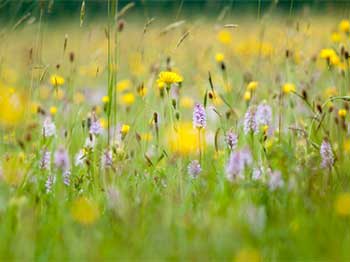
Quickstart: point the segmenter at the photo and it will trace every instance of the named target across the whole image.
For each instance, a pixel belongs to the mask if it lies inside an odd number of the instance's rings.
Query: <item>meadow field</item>
[[[136,10],[132,3],[108,1],[104,16],[88,17],[89,1],[83,1],[77,15],[50,19],[47,14],[53,1],[39,1],[36,9],[3,23],[0,32],[0,261],[103,261],[107,260],[164,261],[350,261],[350,146],[350,10],[325,10],[317,13],[309,9],[239,13],[232,13],[225,6],[220,12],[210,15],[182,13],[181,8],[156,15]]]

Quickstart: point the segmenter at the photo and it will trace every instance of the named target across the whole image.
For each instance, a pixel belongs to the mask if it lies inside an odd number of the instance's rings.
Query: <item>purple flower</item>
[[[235,133],[231,132],[229,132],[226,137],[226,140],[227,144],[231,151],[235,149],[237,145],[238,141],[238,137]]]
[[[56,133],[56,127],[54,123],[52,121],[50,117],[48,117],[44,120],[42,130],[42,135],[45,137],[50,137],[55,135]]]
[[[196,103],[194,108],[193,115],[193,124],[194,128],[205,128],[206,126],[206,113],[204,108],[201,104],[197,103]]]
[[[62,147],[55,152],[54,159],[55,166],[60,169],[64,171],[68,170],[70,163],[68,154],[67,150],[66,150]]]
[[[51,152],[50,152],[46,149],[45,148],[42,152],[42,157],[41,157],[39,165],[40,169],[47,170],[51,169],[50,168],[51,158]]]
[[[99,120],[94,118],[91,122],[90,128],[89,131],[91,134],[97,135],[101,134],[103,130]]]
[[[269,175],[269,177],[268,186],[270,190],[270,191],[274,191],[279,188],[283,187],[284,183],[282,176],[280,171],[275,171],[271,172],[270,170]]]
[[[226,167],[226,175],[228,180],[233,181],[244,177],[244,173],[245,167],[251,164],[252,163],[252,159],[249,149],[239,151],[231,153],[229,161]]]
[[[256,109],[253,107],[249,107],[245,115],[244,120],[244,133],[247,134],[251,132],[253,133],[257,133],[258,131],[258,125],[257,125],[255,116],[256,114]]]
[[[320,149],[320,153],[322,160],[321,167],[331,169],[331,168],[334,164],[334,156],[331,145],[327,139],[324,139],[322,142]]]
[[[46,193],[51,193],[52,191],[52,187],[56,180],[56,177],[52,175],[49,175],[47,178],[46,182],[45,183]]]
[[[111,150],[105,150],[105,151],[102,155],[101,160],[101,164],[103,168],[107,168],[112,166],[113,165],[113,161],[112,152]]]
[[[67,186],[71,185],[70,184],[70,180],[71,172],[70,170],[66,170],[65,172],[64,170],[63,177],[63,183]]]
[[[265,125],[270,126],[270,125],[272,121],[272,110],[270,106],[265,103],[262,103],[258,105],[255,116],[255,121],[258,126],[263,126]]]
[[[198,160],[194,160],[190,162],[187,168],[188,170],[188,174],[191,176],[189,177],[195,178],[200,174],[202,170],[200,164]]]

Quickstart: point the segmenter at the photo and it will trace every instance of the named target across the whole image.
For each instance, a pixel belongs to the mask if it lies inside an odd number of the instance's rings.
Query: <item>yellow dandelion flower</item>
[[[288,94],[296,91],[296,88],[294,84],[290,83],[285,83],[282,87],[282,91],[286,94]]]
[[[50,83],[54,86],[61,86],[65,83],[65,79],[61,76],[56,74],[54,74],[50,76]]]
[[[51,106],[49,110],[50,110],[50,113],[53,117],[57,112],[57,107],[53,106]]]
[[[184,108],[193,108],[194,102],[192,98],[187,96],[185,96],[181,98],[180,101],[180,106]]]
[[[219,63],[220,63],[224,61],[224,55],[221,53],[217,53],[215,56],[215,60]]]
[[[319,55],[321,57],[319,58],[325,59],[329,59],[333,56],[337,54],[336,53],[333,49],[326,48],[328,49],[322,49]]]
[[[346,19],[343,19],[339,24],[339,29],[340,31],[345,33],[349,33],[350,29],[350,21]]]
[[[120,81],[119,81],[116,86],[116,88],[118,92],[122,92],[130,89],[130,88],[132,84],[130,80],[129,79],[125,79]]]
[[[175,131],[172,127],[170,131],[169,129],[167,140],[169,146],[171,151],[178,154],[183,155],[187,155],[194,154],[198,152],[199,141],[198,140],[198,131],[193,128],[192,123],[188,122],[180,122],[177,126],[176,130]],[[203,138],[206,136],[202,135],[201,143],[203,148],[205,145],[205,143]]]
[[[334,207],[337,214],[338,215],[343,217],[348,216],[350,216],[350,193],[346,192],[347,193],[342,193],[338,195],[335,201]]]
[[[108,103],[110,100],[108,96],[103,96],[101,100],[104,104]]]
[[[99,210],[97,204],[95,203],[91,200],[86,198],[87,197],[79,197],[73,201],[71,208],[71,214],[74,220],[79,223],[85,225],[90,225],[96,222],[99,217]]]
[[[347,111],[346,109],[339,109],[338,112],[338,116],[344,118],[346,117]]]
[[[23,96],[17,92],[12,88],[1,88],[0,86],[0,125],[2,125],[6,127],[14,126],[21,123],[22,120],[24,115],[25,105],[25,101]]]
[[[126,124],[123,124],[121,128],[121,132],[124,136],[125,135],[129,132],[130,128],[130,126]]]
[[[243,97],[245,101],[249,101],[251,98],[251,92],[249,91],[247,91],[245,92]]]
[[[179,83],[183,81],[183,77],[180,75],[174,72],[170,71],[162,71],[161,73],[160,71],[157,81],[159,87],[162,86],[164,87],[164,85],[170,85],[175,83]]]
[[[256,81],[252,81],[250,82],[249,82],[247,86],[247,90],[252,91],[254,91],[258,86],[258,82]]]
[[[131,106],[135,101],[135,97],[132,93],[128,92],[130,93],[127,93],[121,96],[121,103],[126,106]]]
[[[333,32],[331,35],[331,41],[335,43],[337,43],[341,42],[341,35],[337,32]]]
[[[221,42],[223,44],[230,44],[232,41],[232,36],[230,32],[231,31],[226,30],[222,30],[218,32],[218,36],[217,37],[220,43]]]

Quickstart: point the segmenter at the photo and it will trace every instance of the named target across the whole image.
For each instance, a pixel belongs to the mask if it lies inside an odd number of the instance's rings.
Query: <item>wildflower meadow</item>
[[[74,1],[39,0],[35,1],[0,1],[0,261],[239,261],[350,261],[350,6],[347,2],[289,1],[154,1],[79,0]]]

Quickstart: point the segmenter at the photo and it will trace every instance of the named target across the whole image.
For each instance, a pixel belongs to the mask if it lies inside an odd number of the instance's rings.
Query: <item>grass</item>
[[[20,25],[4,24],[0,52],[0,168],[0,258],[4,260],[176,260],[225,260],[248,261],[317,260],[346,261],[349,257],[350,234],[349,159],[350,148],[348,90],[350,78],[348,69],[349,29],[336,13],[319,15],[291,14],[289,18],[259,11],[259,17],[225,17],[220,20],[198,16],[183,17],[180,10],[176,10],[177,20],[157,16],[143,20],[125,12],[118,21],[113,19],[117,6],[110,6],[109,18],[90,20],[85,15],[73,22],[52,22],[43,14],[38,22],[30,23],[27,17]],[[271,108],[272,116],[267,126],[259,126],[257,132],[244,132],[246,112],[263,104]],[[205,106],[207,124],[198,143],[198,131],[192,127],[193,107],[196,102]],[[157,81],[161,71],[172,71],[183,77],[182,83],[166,84],[162,89]],[[234,156],[244,157],[248,147],[251,159],[244,167],[239,163],[233,163],[239,174],[229,172],[229,164]],[[320,152],[323,143],[328,142],[335,160],[325,167],[320,166],[325,157]],[[50,119],[56,126],[55,136],[44,137],[42,130],[45,119]],[[188,165],[193,160],[200,160],[201,171],[195,179],[188,174]],[[237,147],[230,151],[226,137],[230,131],[238,135]],[[44,150],[51,152],[51,161],[42,166]],[[251,81],[258,81],[256,89],[248,88]],[[323,49],[333,49],[329,56],[322,55]],[[256,170],[262,171],[259,179],[253,178]],[[91,124],[97,124],[98,133],[92,130]],[[223,26],[234,23],[239,27]],[[69,176],[69,183],[62,183]]]

